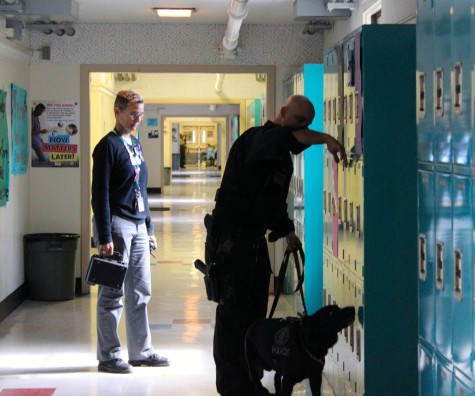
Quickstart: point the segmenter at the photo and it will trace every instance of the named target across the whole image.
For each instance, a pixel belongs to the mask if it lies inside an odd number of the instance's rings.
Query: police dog
[[[300,318],[262,319],[252,324],[246,334],[245,343],[246,359],[251,380],[255,385],[256,395],[270,395],[269,391],[261,384],[264,370],[275,371],[274,381],[277,395],[290,396],[293,388],[296,383],[308,378],[313,396],[319,396],[322,380],[322,373],[327,352],[338,340],[338,333],[351,324],[355,318],[355,311],[353,307],[340,308],[336,305],[328,305],[311,315]]]

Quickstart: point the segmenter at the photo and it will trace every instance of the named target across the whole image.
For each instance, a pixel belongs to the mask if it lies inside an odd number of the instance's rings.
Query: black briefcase
[[[86,282],[91,285],[100,285],[114,289],[119,290],[121,289],[124,281],[127,269],[127,265],[123,262],[121,253],[115,252],[113,256],[102,256],[94,255],[91,257],[86,275]]]

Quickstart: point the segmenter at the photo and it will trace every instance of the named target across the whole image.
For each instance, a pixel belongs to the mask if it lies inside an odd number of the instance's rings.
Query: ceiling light
[[[181,17],[191,17],[192,13],[193,13],[197,10],[194,8],[154,8],[154,11],[161,17],[170,17],[174,18]]]

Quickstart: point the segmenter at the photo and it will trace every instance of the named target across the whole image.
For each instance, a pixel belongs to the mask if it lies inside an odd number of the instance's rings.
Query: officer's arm
[[[301,129],[293,132],[294,137],[301,143],[309,146],[312,145],[326,144],[328,151],[332,154],[334,158],[337,163],[342,159],[344,164],[346,167],[348,164],[345,148],[335,139],[331,136],[327,134],[322,132],[318,132],[307,129]]]

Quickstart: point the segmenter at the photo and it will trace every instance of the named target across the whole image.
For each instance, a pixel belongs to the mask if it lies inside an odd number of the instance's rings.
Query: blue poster
[[[26,90],[14,84],[11,84],[11,90],[12,94],[11,103],[11,113],[12,149],[12,174],[26,174],[29,157],[28,135],[28,131],[27,94]]]
[[[9,196],[9,175],[10,171],[9,166],[9,151],[8,132],[6,112],[6,92],[1,90],[0,91],[0,206],[5,206]]]

